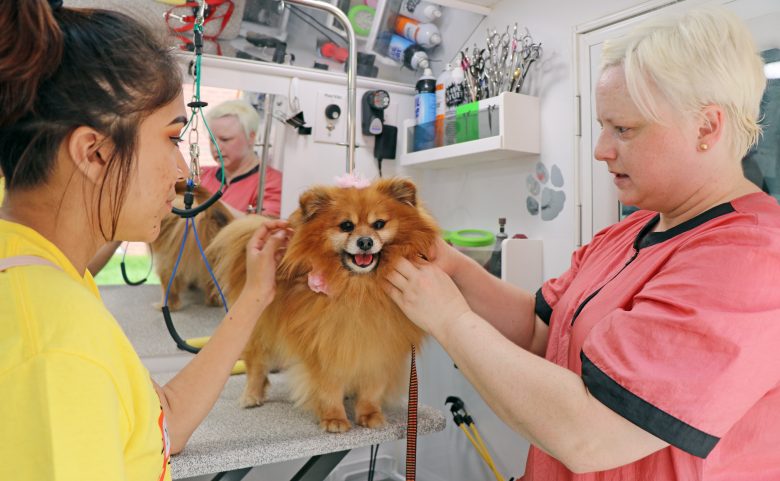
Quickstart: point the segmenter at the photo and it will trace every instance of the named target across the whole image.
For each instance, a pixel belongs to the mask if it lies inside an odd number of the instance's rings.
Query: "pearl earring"
[[[702,151],[707,151],[709,147],[708,144],[704,143],[702,143],[699,145],[699,149]]]

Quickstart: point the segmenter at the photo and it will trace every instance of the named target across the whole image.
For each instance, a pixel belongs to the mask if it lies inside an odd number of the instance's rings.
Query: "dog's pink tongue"
[[[370,265],[373,259],[373,254],[355,254],[354,257],[356,264],[362,267],[366,267],[366,266]]]

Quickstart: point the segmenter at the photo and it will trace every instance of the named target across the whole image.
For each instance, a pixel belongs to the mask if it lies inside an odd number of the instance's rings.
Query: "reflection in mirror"
[[[266,163],[262,215],[278,218],[280,211],[282,176],[282,155],[285,130],[285,125],[274,121],[273,115],[265,115],[266,94],[205,86],[201,86],[201,99],[209,103],[203,110],[210,129],[221,151],[225,174],[222,201],[239,216],[256,210],[261,175],[259,167],[262,159],[266,121],[270,121],[269,148]],[[212,193],[219,189],[223,177],[218,152],[202,122],[198,127],[197,133],[191,129],[185,132],[180,148],[187,164],[191,161],[191,143],[197,144],[200,152],[201,186]],[[272,111],[281,111],[286,104],[286,98],[274,95]],[[190,97],[194,86],[186,83],[183,88],[186,99]]]

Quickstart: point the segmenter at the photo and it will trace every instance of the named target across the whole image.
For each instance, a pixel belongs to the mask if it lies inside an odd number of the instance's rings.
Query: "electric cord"
[[[368,475],[368,481],[374,481],[374,477],[376,468],[376,462],[380,444],[370,446],[370,455]]]
[[[345,39],[336,33],[314,17],[309,14],[302,9],[292,5],[288,5],[288,7],[292,13],[302,21],[306,23],[317,31],[329,40],[342,46],[346,45]]]

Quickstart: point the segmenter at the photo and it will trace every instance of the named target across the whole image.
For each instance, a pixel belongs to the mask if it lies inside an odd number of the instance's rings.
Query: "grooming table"
[[[292,407],[284,373],[271,375],[267,401],[263,406],[250,409],[239,408],[238,400],[245,383],[245,375],[231,376],[210,414],[193,434],[183,452],[171,458],[171,468],[174,479],[219,472],[214,479],[224,481],[242,479],[252,467],[306,457],[311,458],[292,479],[296,481],[322,481],[351,449],[403,439],[406,431],[406,408],[398,407],[385,410],[387,425],[381,429],[371,429],[355,426],[347,433],[337,434],[321,432],[313,415]],[[178,350],[165,327],[162,315],[152,304],[160,300],[160,286],[102,286],[100,290],[104,302],[117,319],[154,378],[160,384],[167,382],[176,372],[169,366],[182,365],[193,355]],[[183,338],[209,335],[225,314],[223,308],[210,308],[198,303],[200,298],[188,294],[183,295],[184,309],[171,314],[177,330]],[[443,413],[433,408],[421,405],[418,414],[418,435],[425,435],[443,430],[446,423]],[[346,406],[348,417],[354,420],[354,401],[348,399]]]

